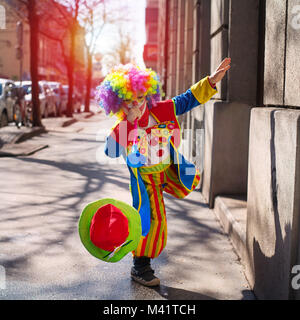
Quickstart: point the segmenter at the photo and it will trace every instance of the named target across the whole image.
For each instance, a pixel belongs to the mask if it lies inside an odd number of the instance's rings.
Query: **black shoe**
[[[154,275],[154,270],[151,268],[150,263],[150,258],[143,257],[137,258],[135,256],[134,261],[134,265],[131,270],[131,276],[133,280],[145,286],[151,287],[160,285],[160,279],[155,276]]]

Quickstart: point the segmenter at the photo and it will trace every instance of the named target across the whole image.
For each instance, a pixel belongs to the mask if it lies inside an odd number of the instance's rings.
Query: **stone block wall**
[[[247,229],[246,238],[248,257],[248,261],[245,261],[247,277],[258,299],[295,299],[299,293],[291,287],[292,267],[300,263],[299,259],[300,187],[300,111],[271,108],[254,108],[251,114],[249,159],[249,169],[247,215]]]
[[[257,94],[257,85],[258,69],[257,65],[259,36],[259,0],[243,0],[237,1],[215,0],[211,2],[211,72],[213,72],[225,57],[230,56],[232,60],[232,66],[230,72],[217,86],[219,92],[210,102],[205,105],[205,150],[203,184],[202,192],[210,207],[214,207],[214,200],[217,195],[222,194],[228,195],[233,194],[247,194],[247,188],[248,151],[249,135],[250,110],[256,104]],[[220,99],[222,102],[215,101]]]
[[[265,51],[265,73],[264,96],[264,105],[270,105],[291,106],[295,107],[300,106],[300,79],[299,75],[300,55],[300,2],[297,0],[284,1],[280,0],[266,1],[266,28]]]
[[[215,70],[221,60],[227,56],[232,57],[232,69],[218,86],[218,94],[202,108],[197,108],[182,118],[183,128],[192,129],[187,137],[191,151],[201,148],[195,141],[194,131],[204,126],[205,138],[203,159],[204,167],[202,178],[202,194],[212,209],[216,195],[247,194],[247,217],[246,236],[247,254],[243,258],[249,283],[259,299],[300,299],[300,290],[294,290],[291,284],[294,276],[291,271],[294,265],[300,264],[300,219],[300,78],[299,74],[300,56],[300,0],[220,0],[200,1],[162,0],[159,2],[170,9],[168,56],[167,75],[168,82],[166,98],[169,98],[189,88],[191,84]]]
[[[220,63],[224,58],[228,56],[228,39],[229,17],[229,0],[211,0],[211,13],[210,36],[210,58],[211,62],[210,73],[214,72]],[[218,93],[214,97],[214,99],[227,100],[227,75],[218,86]]]

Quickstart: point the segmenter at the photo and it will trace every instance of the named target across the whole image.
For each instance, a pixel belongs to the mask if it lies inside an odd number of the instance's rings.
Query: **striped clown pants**
[[[143,167],[144,171],[139,171],[144,182],[150,201],[151,218],[150,231],[146,237],[142,237],[136,250],[132,252],[133,256],[155,258],[159,256],[166,245],[167,241],[167,222],[165,206],[163,196],[163,191],[168,193],[177,198],[183,198],[196,188],[200,180],[200,173],[197,171],[191,191],[189,191],[182,186],[176,173],[175,165],[171,164],[158,172],[152,172],[151,168]]]

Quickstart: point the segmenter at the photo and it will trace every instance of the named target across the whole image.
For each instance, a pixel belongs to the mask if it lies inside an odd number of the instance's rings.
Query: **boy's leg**
[[[154,271],[151,267],[150,262],[150,258],[146,257],[133,257],[133,266],[131,269],[131,275],[132,279],[139,283],[150,287],[154,286],[158,286],[160,283],[160,279],[158,278],[154,275]]]
[[[146,286],[155,286],[160,284],[160,280],[154,276],[154,272],[150,264],[150,259],[156,258],[162,251],[166,244],[167,236],[167,226],[166,215],[163,197],[162,184],[164,181],[164,175],[159,173],[155,174],[149,174],[143,178],[149,198],[151,213],[151,221],[150,230],[147,236],[142,238],[137,248],[133,253],[134,256],[133,261],[134,265],[131,271],[131,275],[134,280]]]
[[[145,183],[146,189],[149,197],[151,214],[151,221],[150,228],[149,232],[147,236],[142,238],[137,248],[133,253],[134,256],[140,257],[144,257],[155,258],[159,256],[163,249],[166,245],[167,237],[167,223],[165,207],[163,196],[163,192],[162,185],[155,184],[155,179],[149,174],[147,178],[153,183]]]
[[[200,181],[200,174],[198,170],[197,170],[192,187],[190,191],[188,190],[181,184],[179,179],[174,165],[172,165],[165,171],[166,177],[166,185],[164,189],[162,189],[166,192],[179,199],[184,198],[194,190],[198,185]]]

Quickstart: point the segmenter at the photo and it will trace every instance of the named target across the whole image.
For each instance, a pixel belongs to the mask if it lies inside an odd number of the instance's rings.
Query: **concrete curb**
[[[67,127],[77,122],[78,120],[76,118],[72,118],[72,119],[67,120],[62,123],[62,127]]]
[[[12,144],[17,144],[25,141],[35,136],[37,136],[44,133],[47,133],[47,131],[45,127],[34,127],[30,132],[26,132],[21,134],[21,135],[16,137],[11,143]]]
[[[19,129],[15,127],[8,126],[8,127],[1,128],[0,133],[0,149],[6,146],[7,145],[13,145],[19,143],[20,143],[33,137],[44,133],[48,133],[45,127],[35,127],[33,128],[23,127]]]
[[[25,145],[21,144],[8,145],[0,150],[0,158],[3,157],[10,157],[27,156],[31,155],[39,151],[49,147],[48,145],[29,145],[25,143]]]
[[[91,112],[84,116],[85,120],[86,119],[90,118],[96,114],[93,112]]]
[[[83,112],[79,114],[73,114],[73,116],[76,120],[77,118],[77,121],[88,119],[94,116],[95,115],[97,114],[93,112]]]
[[[2,144],[0,147],[0,157],[9,157],[29,155],[49,146],[30,146],[28,151],[19,146],[16,146],[32,138],[41,134],[55,131],[64,128],[71,126],[73,124],[79,122],[82,118],[82,120],[90,118],[96,114],[93,112],[83,113],[75,115],[71,118],[66,119],[62,118],[57,119],[51,118],[43,119],[44,121],[43,127],[24,128],[24,126],[20,129],[9,127],[3,133],[3,139]],[[78,129],[79,131],[83,129]]]
[[[225,232],[229,237],[236,252],[240,259],[245,263],[247,255],[246,244],[246,227],[247,205],[247,201],[238,197],[218,196],[215,200],[214,212]],[[234,212],[235,210],[239,210],[239,215],[237,216]]]

